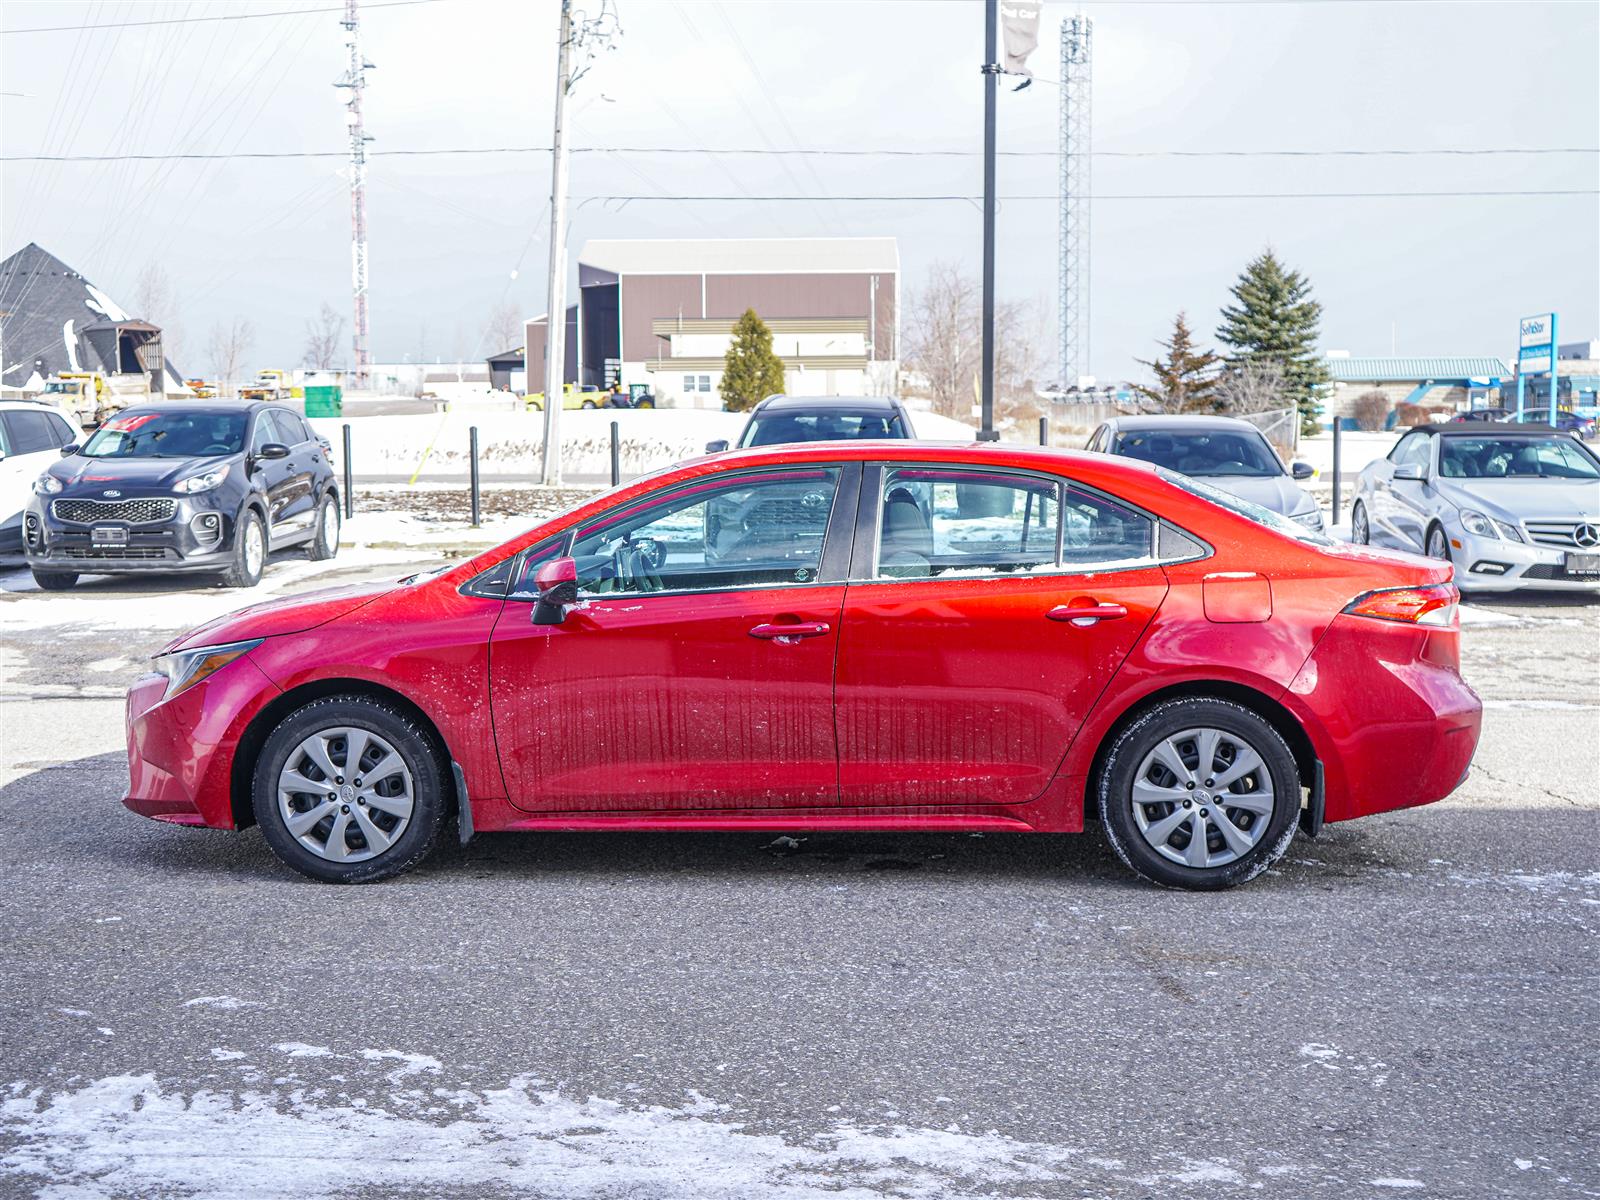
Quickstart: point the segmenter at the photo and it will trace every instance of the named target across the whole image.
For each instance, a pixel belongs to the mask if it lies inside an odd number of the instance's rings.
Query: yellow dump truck
[[[60,372],[46,381],[43,394],[48,401],[73,414],[79,425],[86,428],[97,425],[108,416],[126,405],[127,401],[113,396],[103,374],[96,372]]]
[[[254,382],[239,389],[238,397],[245,401],[285,401],[291,398],[293,390],[290,372],[278,369],[266,369],[259,371]]]

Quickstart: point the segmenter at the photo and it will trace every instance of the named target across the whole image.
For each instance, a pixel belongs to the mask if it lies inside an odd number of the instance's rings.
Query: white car
[[[60,457],[62,448],[69,444],[82,444],[84,437],[81,427],[57,409],[41,402],[22,400],[0,400],[0,554],[22,554],[22,513],[31,499],[33,483],[48,465]]]
[[[1351,511],[1352,539],[1357,542],[1386,545],[1452,561],[1462,590],[1505,591],[1522,588],[1567,591],[1600,591],[1600,458],[1571,435],[1549,427],[1463,422],[1415,428],[1401,437],[1388,456],[1370,463],[1359,475]]]

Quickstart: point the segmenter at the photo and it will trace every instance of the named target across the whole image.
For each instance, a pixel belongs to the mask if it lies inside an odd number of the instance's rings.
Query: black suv
[[[34,483],[33,496],[23,519],[24,551],[37,584],[48,591],[70,588],[82,573],[219,572],[228,586],[251,587],[259,581],[269,551],[304,544],[313,559],[329,559],[338,551],[340,513],[335,479],[327,448],[299,414],[279,404],[177,403],[131,407],[108,420],[80,447],[68,446]]]

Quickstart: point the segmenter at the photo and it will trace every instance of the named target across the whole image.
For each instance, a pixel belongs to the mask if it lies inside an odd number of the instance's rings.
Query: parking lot
[[[376,543],[326,564],[285,556],[251,595],[179,582],[94,580],[46,598],[20,569],[0,570],[0,872],[0,1028],[0,1193],[90,1196],[1152,1196],[1600,1195],[1596,933],[1600,921],[1600,604],[1584,598],[1518,596],[1470,603],[1463,612],[1464,673],[1486,702],[1483,740],[1469,781],[1445,803],[1332,827],[1247,888],[1216,895],[1160,892],[1133,880],[1095,830],[1084,836],[632,834],[483,836],[377,888],[315,886],[277,864],[259,836],[176,829],[123,810],[122,689],[172,633],[248,601],[431,565],[431,554]]]

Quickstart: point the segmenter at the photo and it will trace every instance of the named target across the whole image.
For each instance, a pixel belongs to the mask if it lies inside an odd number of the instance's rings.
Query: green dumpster
[[[304,388],[305,400],[305,416],[310,417],[342,417],[342,387],[338,385],[329,386],[308,386]]]

